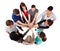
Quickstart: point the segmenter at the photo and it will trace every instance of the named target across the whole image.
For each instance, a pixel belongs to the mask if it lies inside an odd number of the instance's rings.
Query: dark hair
[[[27,8],[25,4],[26,3],[21,2],[20,4],[20,8],[23,13],[24,11],[22,7],[25,6],[27,11]]]
[[[53,9],[53,6],[49,6],[47,9],[50,11],[54,10]]]
[[[53,23],[53,21],[49,19],[47,20],[49,25],[50,27]]]
[[[7,20],[6,23],[7,26],[13,25],[14,24],[12,20]]]
[[[33,5],[32,4],[31,8],[35,8],[37,6]]]
[[[13,12],[15,14],[19,14],[19,12],[20,14],[19,9],[14,9]]]
[[[42,40],[44,43],[47,39],[48,38],[42,38]]]
[[[42,38],[44,38],[46,36],[44,32],[41,32],[39,36]]]
[[[20,38],[20,36],[16,34],[17,33],[13,31],[13,32],[10,33],[10,38],[11,40],[18,41]]]
[[[41,37],[43,42],[45,42],[47,40],[46,36],[44,32],[41,32],[39,36]]]

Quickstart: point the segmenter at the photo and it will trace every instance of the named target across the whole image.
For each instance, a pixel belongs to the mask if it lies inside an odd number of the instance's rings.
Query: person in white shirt
[[[42,20],[46,20],[50,19],[54,21],[56,20],[56,17],[54,13],[52,12],[53,8],[52,6],[49,6],[46,11],[45,11],[41,14],[39,16],[38,18],[37,16],[36,23]]]
[[[23,39],[23,37],[28,33],[29,29],[23,34],[19,32],[12,20],[7,20],[6,23],[6,31],[9,35],[10,39],[15,41],[23,43],[21,42],[25,41]]]

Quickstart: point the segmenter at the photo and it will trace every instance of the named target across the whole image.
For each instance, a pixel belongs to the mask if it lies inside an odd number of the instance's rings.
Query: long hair
[[[27,11],[27,8],[25,4],[26,3],[21,2],[20,4],[20,8],[23,13],[24,11],[22,7],[25,6]]]

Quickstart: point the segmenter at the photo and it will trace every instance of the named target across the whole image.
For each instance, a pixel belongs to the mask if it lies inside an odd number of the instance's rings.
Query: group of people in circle
[[[21,2],[20,5],[20,12],[19,9],[15,9],[17,8],[13,9],[12,18],[12,20],[7,20],[6,23],[6,31],[9,35],[10,39],[20,43],[22,43],[26,45],[33,44],[33,43],[36,44],[41,44],[41,43],[46,41],[47,39],[46,35],[43,30],[46,29],[47,29],[53,24],[56,19],[56,17],[54,13],[52,12],[53,10],[53,6],[49,6],[45,11],[38,16],[38,12],[40,11],[36,8],[36,5],[32,4],[34,5],[32,5],[30,10],[27,9],[27,7],[24,2]],[[18,29],[17,30],[17,26],[21,31],[24,31],[22,27],[27,27],[28,29],[24,34],[20,33]],[[27,39],[22,39],[24,38],[27,33],[28,35],[29,30],[33,31],[32,32],[32,36],[29,35],[25,38]],[[35,36],[33,30],[31,30],[33,27],[37,29],[34,30],[37,31],[37,35],[35,39]],[[21,12],[22,16],[20,14]]]

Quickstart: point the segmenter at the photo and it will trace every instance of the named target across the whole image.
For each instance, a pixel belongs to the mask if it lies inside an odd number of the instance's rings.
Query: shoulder
[[[43,12],[42,13],[42,14],[46,14],[46,11],[45,11]]]
[[[27,12],[30,14],[32,12],[31,9]]]
[[[36,36],[35,40],[37,41],[38,40],[38,36]]]
[[[39,10],[37,9],[34,11],[39,12]]]
[[[36,11],[39,11],[37,8]]]
[[[15,18],[17,16],[14,14],[12,14],[12,18]]]
[[[55,15],[52,11],[52,15],[55,16]]]
[[[5,30],[7,31],[5,32],[8,32],[9,28],[7,26]]]
[[[45,11],[40,14],[41,15],[44,17],[46,13]]]

